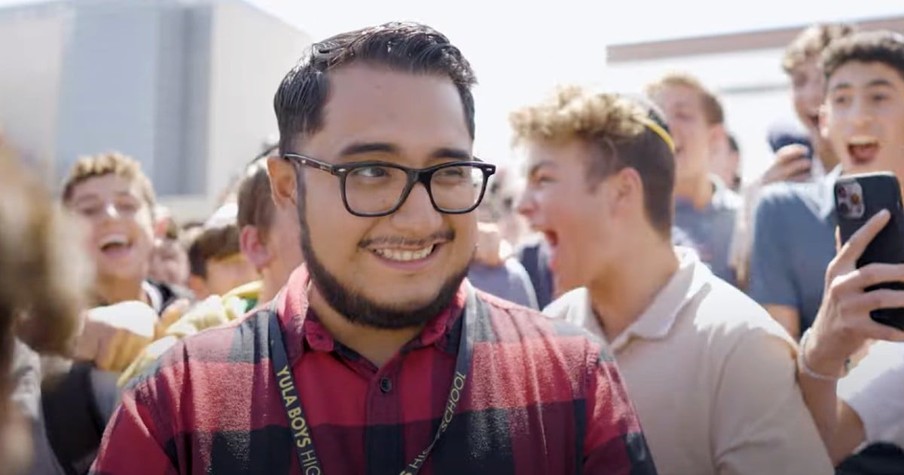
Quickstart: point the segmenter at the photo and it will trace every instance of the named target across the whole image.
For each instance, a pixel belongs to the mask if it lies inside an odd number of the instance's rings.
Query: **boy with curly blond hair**
[[[831,466],[795,380],[794,343],[761,307],[718,277],[689,249],[672,246],[672,191],[675,180],[674,144],[660,113],[644,101],[572,87],[559,90],[551,100],[522,108],[510,116],[517,142],[526,151],[528,186],[519,206],[535,230],[543,233],[550,244],[555,282],[561,289],[576,288],[545,308],[545,314],[577,324],[604,340],[619,366],[661,474],[769,473],[774,474],[831,473]]]

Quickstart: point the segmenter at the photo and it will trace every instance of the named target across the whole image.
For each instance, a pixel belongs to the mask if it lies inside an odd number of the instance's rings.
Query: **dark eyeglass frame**
[[[287,153],[281,156],[288,161],[317,169],[332,174],[340,179],[340,190],[344,206],[350,214],[360,217],[378,217],[385,216],[395,213],[407,200],[413,187],[419,182],[424,186],[435,210],[445,214],[465,214],[471,212],[478,207],[484,197],[490,177],[496,172],[496,166],[481,160],[476,157],[472,160],[466,161],[453,161],[425,168],[417,169],[382,161],[371,161],[355,162],[342,165],[334,165],[301,154]],[[358,169],[375,166],[393,168],[403,171],[406,175],[407,181],[398,201],[392,208],[386,211],[373,213],[362,213],[352,209],[349,204],[346,192],[346,179],[348,174]],[[470,208],[459,210],[450,210],[440,207],[435,201],[431,186],[432,175],[440,170],[457,166],[470,166],[481,170],[483,174],[483,181],[478,199]]]

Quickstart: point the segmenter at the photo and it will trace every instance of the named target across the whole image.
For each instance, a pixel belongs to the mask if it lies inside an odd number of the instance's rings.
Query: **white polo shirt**
[[[782,327],[759,306],[740,291],[714,276],[692,251],[679,248],[680,268],[640,317],[607,346],[615,358],[637,412],[659,473],[680,475],[741,474],[833,474],[833,468],[796,382],[795,344]],[[587,289],[576,289],[549,305],[544,312],[549,316],[566,319],[605,340],[600,324],[592,310]]]
[[[884,442],[904,447],[904,343],[878,341],[871,346],[868,353],[848,375],[840,381],[837,390],[838,397],[848,404],[858,415],[863,423],[867,443]]]

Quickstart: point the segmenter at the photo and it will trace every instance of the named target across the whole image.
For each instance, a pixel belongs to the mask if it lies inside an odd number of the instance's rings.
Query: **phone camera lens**
[[[840,211],[842,215],[846,216],[850,213],[850,208],[847,203],[843,202],[839,204],[839,211]]]

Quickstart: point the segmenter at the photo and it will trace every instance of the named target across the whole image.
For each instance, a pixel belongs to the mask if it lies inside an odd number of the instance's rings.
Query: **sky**
[[[446,34],[461,49],[476,71],[479,84],[475,91],[477,130],[475,153],[490,161],[503,162],[510,158],[507,117],[510,111],[548,93],[557,84],[565,82],[606,84],[605,47],[611,44],[655,40],[802,25],[819,21],[854,20],[904,14],[904,0],[812,1],[762,0],[739,2],[708,0],[587,1],[571,0],[522,1],[456,0],[435,1],[421,0],[343,0],[333,1],[273,0],[244,0],[307,32],[315,40],[343,31],[394,20],[411,20],[427,23]],[[27,3],[43,0],[0,0],[0,5]]]
[[[704,0],[663,1],[659,0],[638,1],[588,0],[520,1],[458,0],[436,1],[412,0],[345,0],[341,2],[306,2],[295,0],[247,0],[259,7],[306,31],[316,40],[343,31],[394,20],[412,20],[427,23],[446,34],[463,52],[475,69],[479,84],[475,91],[477,130],[475,154],[495,162],[507,162],[511,157],[507,116],[511,110],[547,94],[557,83],[568,82],[606,84],[605,49],[608,44],[626,43],[802,25],[819,21],[852,20],[904,14],[904,0],[812,1],[761,0],[743,2]]]

